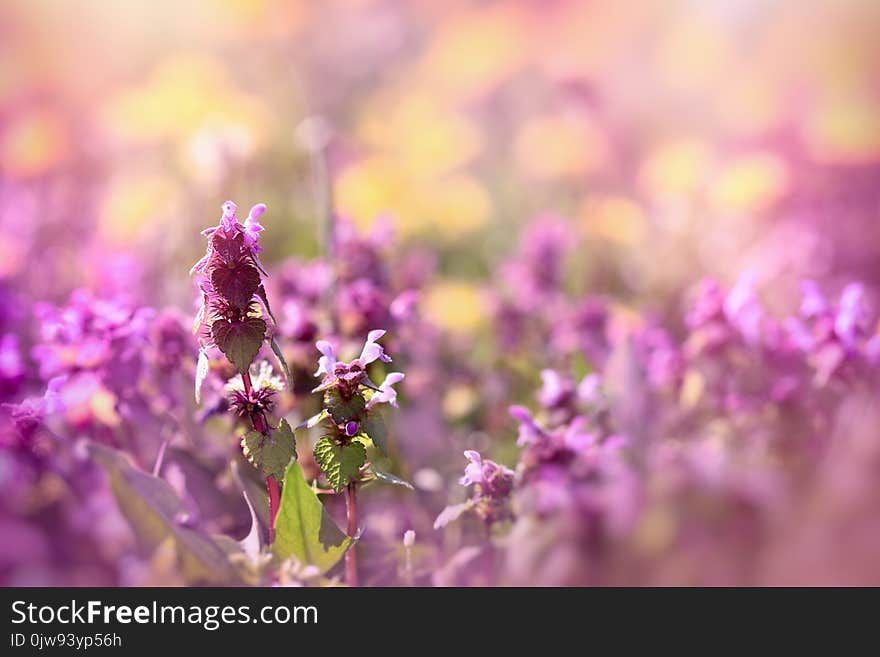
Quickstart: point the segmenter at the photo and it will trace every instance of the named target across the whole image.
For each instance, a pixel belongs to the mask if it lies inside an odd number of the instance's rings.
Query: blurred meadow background
[[[216,223],[222,201],[266,205],[263,261],[284,347],[298,382],[280,409],[298,420],[309,415],[316,340],[330,332],[355,344],[372,328],[389,328],[391,353],[405,370],[392,459],[417,490],[366,493],[365,580],[371,584],[798,583],[880,583],[880,448],[875,371],[880,246],[880,4],[871,0],[458,1],[124,0],[15,0],[0,4],[0,399],[7,406],[0,471],[0,581],[11,584],[182,584],[201,580],[178,569],[170,546],[145,549],[124,521],[101,473],[82,464],[76,441],[86,438],[126,450],[149,472],[163,441],[171,447],[163,472],[203,529],[241,539],[251,522],[227,462],[237,443],[227,420],[200,418],[190,396],[197,349],[188,331],[198,301],[188,268],[205,252],[199,231]],[[669,432],[642,445],[674,436],[685,445],[711,443],[713,483],[658,479],[635,466],[638,494],[602,504],[638,507],[603,537],[614,556],[595,548],[595,527],[574,538],[540,512],[524,526],[526,503],[520,500],[513,531],[521,547],[493,561],[469,548],[488,539],[466,523],[435,531],[433,520],[447,504],[464,501],[462,450],[474,449],[514,469],[521,452],[509,404],[553,410],[553,401],[534,402],[548,368],[576,383],[591,372],[633,391],[638,403],[611,408],[616,434],[636,435],[632,415]],[[781,381],[768,343],[784,317],[816,317],[802,308],[804,279],[835,301],[848,284],[859,281],[859,372],[834,388],[838,363],[814,359],[791,376],[798,405],[772,385]],[[714,384],[739,376],[742,354],[704,368],[691,335],[700,328],[688,310],[707,294],[703,279],[717,280],[718,292],[743,284],[761,300],[761,347],[740,397],[716,404]],[[116,386],[74,319],[103,303],[155,310],[136,350],[143,365],[136,391]],[[661,325],[672,372],[656,388],[616,373],[618,344]],[[20,420],[29,399],[41,398],[53,376],[97,376],[61,391],[63,406]],[[415,529],[415,573],[401,570],[401,536]],[[332,327],[319,301],[336,275],[338,325]],[[734,300],[723,311],[750,359],[750,330],[734,316]],[[845,415],[863,439],[833,448]],[[328,251],[329,214],[351,247]],[[98,310],[104,324],[118,321],[115,309]],[[788,442],[798,430],[811,437],[795,447]]]

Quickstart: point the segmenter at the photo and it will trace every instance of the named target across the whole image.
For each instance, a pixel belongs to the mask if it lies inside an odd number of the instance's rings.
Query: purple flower
[[[380,329],[370,331],[361,353],[360,359],[364,365],[371,363],[378,359],[386,363],[391,362],[391,358],[385,354],[383,347],[375,342],[385,335],[386,331]]]
[[[858,283],[850,283],[844,289],[841,295],[839,306],[834,323],[834,330],[843,345],[848,349],[854,348],[857,340],[867,332],[868,313],[865,301],[865,294],[864,287]]]
[[[755,276],[750,272],[742,275],[724,300],[723,308],[726,319],[740,331],[747,344],[756,344],[760,338],[761,325],[764,315],[764,311],[754,290]]]
[[[258,242],[259,238],[259,233],[265,229],[259,222],[260,217],[267,209],[266,204],[260,203],[251,208],[243,226],[245,238],[245,242],[254,253],[259,253],[262,249]]]
[[[14,334],[5,334],[0,341],[0,379],[11,380],[18,379],[24,375],[24,366],[20,351],[18,337]]]
[[[801,291],[803,296],[800,308],[800,315],[807,319],[811,319],[822,316],[829,312],[829,305],[825,297],[821,292],[817,283],[812,280],[805,280],[801,282]]]
[[[359,424],[353,420],[346,423],[345,428],[345,434],[349,437],[353,437],[358,434],[359,430]]]
[[[572,399],[575,389],[571,380],[564,378],[554,370],[549,369],[545,369],[540,372],[542,382],[542,386],[538,393],[538,399],[541,406],[549,409],[561,407]]]
[[[383,347],[375,342],[387,333],[383,330],[373,330],[369,333],[359,357],[347,363],[337,360],[335,351],[331,343],[325,340],[316,341],[316,347],[322,355],[314,376],[324,376],[322,382],[314,391],[324,390],[338,384],[345,388],[348,392],[352,392],[362,383],[375,388],[369,381],[366,371],[366,366],[375,361],[391,362],[391,358],[385,354]]]
[[[202,301],[195,323],[202,351],[214,346],[221,349],[240,371],[245,371],[250,364],[246,359],[255,357],[259,345],[266,336],[274,333],[273,321],[266,303],[261,274],[266,275],[256,255],[260,249],[257,242],[259,233],[262,229],[257,220],[266,208],[262,203],[253,207],[244,228],[237,220],[235,203],[228,201],[223,204],[219,225],[201,232],[209,238],[206,254],[192,269]],[[242,345],[247,345],[247,352],[240,349]]]
[[[318,369],[314,372],[314,377],[331,375],[334,371],[337,361],[335,356],[335,352],[331,343],[325,340],[320,340],[316,342],[317,349],[323,355],[319,358]]]
[[[466,486],[482,482],[482,459],[480,454],[473,450],[467,450],[463,453],[469,462],[465,469],[464,475],[459,479],[459,485]]]
[[[509,495],[513,485],[514,473],[511,469],[488,459],[484,460],[478,451],[470,450],[465,450],[464,455],[469,461],[465,469],[464,475],[458,480],[461,486],[479,485],[479,495],[495,498],[503,498]]]
[[[387,375],[379,387],[379,391],[374,394],[367,403],[367,410],[381,403],[388,403],[397,408],[397,392],[392,386],[402,381],[406,376],[400,372],[392,372]]]

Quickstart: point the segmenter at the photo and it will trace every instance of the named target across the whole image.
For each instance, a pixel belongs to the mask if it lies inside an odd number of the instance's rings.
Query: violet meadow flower
[[[555,370],[545,369],[540,372],[542,382],[542,386],[538,393],[538,400],[542,407],[553,409],[564,405],[572,399],[576,388],[570,379],[564,378]]]
[[[265,210],[263,203],[253,207],[245,227],[238,223],[235,203],[228,201],[223,204],[219,225],[201,232],[209,238],[205,256],[195,264],[191,271],[196,277],[196,283],[202,295],[202,303],[195,322],[195,327],[203,353],[214,346],[218,347],[235,366],[239,372],[246,372],[266,338],[274,333],[274,321],[262,282],[261,274],[266,275],[257,257],[259,249],[258,238],[261,229],[257,219]]]
[[[376,342],[385,335],[386,331],[380,329],[370,331],[362,349],[360,356],[347,363],[338,361],[332,344],[325,340],[316,341],[316,347],[322,355],[314,375],[323,377],[322,383],[312,391],[317,392],[336,386],[349,393],[353,393],[359,385],[363,384],[376,390],[380,390],[369,380],[366,371],[366,366],[377,360],[384,362],[391,362],[391,358],[385,354],[383,347]],[[387,389],[384,394],[389,395]]]
[[[463,486],[474,486],[474,490],[470,499],[469,504],[483,520],[489,524],[512,518],[509,506],[509,498],[513,488],[515,476],[513,470],[488,459],[483,459],[480,453],[474,450],[467,450],[463,454],[469,461],[459,482]]]
[[[402,372],[393,372],[388,374],[380,385],[378,391],[376,391],[367,403],[367,410],[381,403],[389,403],[391,406],[398,407],[397,398],[397,391],[392,387],[401,381],[406,377]]]
[[[756,344],[760,338],[761,325],[764,315],[764,311],[758,299],[754,289],[755,277],[752,273],[747,273],[740,277],[723,302],[724,315],[733,326],[737,327],[748,344]]]

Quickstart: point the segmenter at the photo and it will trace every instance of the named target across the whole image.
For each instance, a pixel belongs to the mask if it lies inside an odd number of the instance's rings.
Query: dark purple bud
[[[347,436],[351,437],[356,436],[359,430],[358,422],[352,420],[348,422],[345,426],[345,432]]]

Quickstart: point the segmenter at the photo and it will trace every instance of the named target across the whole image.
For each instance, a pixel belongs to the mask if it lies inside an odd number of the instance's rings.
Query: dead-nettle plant
[[[307,483],[298,465],[294,430],[283,417],[275,426],[269,421],[278,389],[262,365],[254,376],[251,369],[263,344],[269,344],[290,387],[290,373],[275,335],[276,325],[262,281],[266,273],[259,260],[260,217],[267,208],[262,203],[253,207],[243,225],[237,220],[235,203],[224,202],[219,225],[202,232],[209,240],[206,255],[191,269],[203,299],[194,326],[200,348],[195,387],[196,401],[209,370],[210,358],[221,352],[239,372],[227,386],[230,410],[250,425],[240,440],[244,456],[265,476],[269,509],[269,539],[274,557],[284,560],[292,559],[323,574],[345,554],[347,584],[358,585],[356,555],[353,545],[360,535],[357,510],[357,487],[372,480],[412,488],[408,483],[377,468],[369,457],[371,451],[387,456],[387,429],[382,409],[383,404],[397,405],[395,385],[405,377],[402,373],[392,371],[378,387],[369,379],[366,367],[376,361],[391,362],[377,341],[386,333],[382,330],[370,331],[360,356],[348,362],[337,361],[332,344],[323,340],[316,343],[321,355],[316,376],[324,377],[314,392],[323,392],[323,410],[295,429],[320,429],[321,435],[314,448],[314,456],[330,488],[323,492],[345,493],[348,535],[343,534],[326,512],[316,492],[317,487]]]
[[[387,457],[387,428],[383,413],[384,403],[397,407],[397,393],[393,386],[405,378],[402,372],[390,372],[378,386],[368,377],[367,368],[374,361],[392,362],[378,341],[385,334],[385,330],[371,330],[368,335],[359,357],[347,362],[337,360],[334,346],[324,339],[315,343],[322,355],[315,376],[323,377],[320,385],[312,392],[323,392],[323,410],[307,423],[322,428],[322,435],[314,446],[314,457],[328,483],[336,493],[344,492],[345,497],[348,535],[355,539],[358,534],[357,489],[359,485],[373,480],[412,488],[408,483],[376,467],[368,458],[367,448],[373,447]],[[346,581],[353,586],[357,585],[357,571],[356,552],[352,547],[346,554]]]
[[[202,232],[208,239],[207,253],[191,270],[202,295],[202,303],[194,324],[200,347],[195,388],[195,394],[198,402],[202,384],[208,372],[210,351],[215,347],[226,356],[240,374],[242,386],[231,386],[229,409],[250,422],[252,429],[241,438],[242,448],[248,458],[265,476],[269,502],[269,541],[274,541],[274,524],[280,503],[281,492],[280,485],[289,462],[295,455],[295,444],[293,432],[287,421],[282,419],[277,427],[272,427],[266,414],[274,406],[275,388],[269,385],[255,386],[249,370],[264,343],[269,342],[289,380],[289,374],[281,351],[274,337],[275,322],[262,281],[265,272],[259,260],[259,235],[264,230],[258,220],[267,207],[263,204],[254,205],[243,225],[238,222],[235,203],[228,201],[223,204],[220,224]]]

